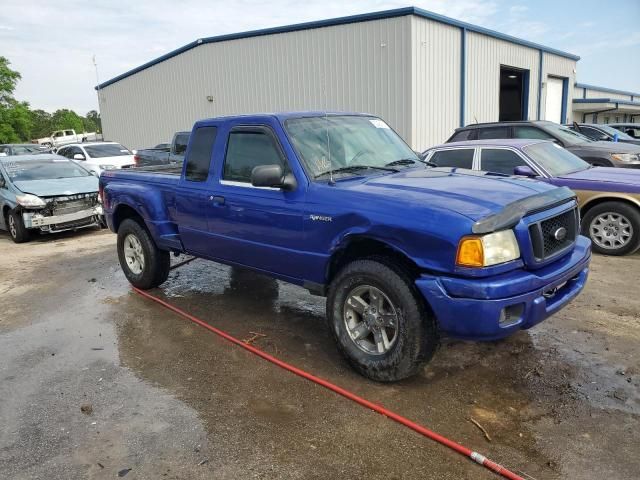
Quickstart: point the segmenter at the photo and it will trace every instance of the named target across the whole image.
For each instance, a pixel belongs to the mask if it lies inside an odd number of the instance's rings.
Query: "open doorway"
[[[527,120],[528,90],[528,85],[529,71],[505,66],[500,66],[500,85],[499,108],[499,121],[508,121]]]

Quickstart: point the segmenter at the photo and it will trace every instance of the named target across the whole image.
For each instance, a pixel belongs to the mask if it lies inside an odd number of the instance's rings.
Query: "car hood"
[[[73,195],[83,193],[98,192],[98,178],[92,175],[91,176],[83,177],[56,179],[20,181],[13,182],[14,186],[24,193],[29,193],[37,196],[46,197]]]
[[[606,167],[595,167],[557,177],[555,178],[571,188],[580,189],[600,189],[604,190],[609,189],[615,185],[630,187],[635,187],[627,190],[635,192],[640,192],[640,170],[633,169]],[[559,182],[553,182],[558,184]]]
[[[596,151],[604,153],[631,153],[640,154],[640,146],[628,143],[603,141],[597,141],[593,142],[586,142],[573,145],[566,147],[570,151],[576,150],[591,151]]]
[[[118,155],[120,156],[115,156],[96,158],[92,158],[86,161],[93,165],[112,165],[118,167],[129,165],[135,165],[134,155]],[[78,163],[82,165],[82,161]]]
[[[359,183],[354,183],[348,188],[359,191],[374,194],[379,198],[386,197],[391,203],[407,202],[456,212],[475,221],[501,211],[509,204],[533,195],[551,190],[556,188],[541,182],[521,177],[497,176],[489,173],[456,168],[417,168],[394,174],[374,177]]]

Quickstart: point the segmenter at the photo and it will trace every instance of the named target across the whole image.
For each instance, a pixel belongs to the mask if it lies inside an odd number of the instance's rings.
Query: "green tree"
[[[82,118],[73,111],[68,109],[59,109],[54,112],[52,116],[52,126],[53,130],[73,129],[78,133],[84,132],[84,128]]]
[[[85,125],[88,132],[101,132],[101,121],[99,113],[95,110],[90,110],[92,111],[87,112]]]
[[[30,138],[32,122],[29,112],[29,104],[25,102],[17,102],[13,96],[17,82],[21,77],[20,73],[10,68],[10,62],[4,57],[0,56],[0,143],[7,143],[25,141]]]
[[[31,135],[35,138],[40,138],[47,137],[51,134],[53,130],[52,125],[52,115],[44,110],[39,109],[30,111],[31,116],[32,126]]]

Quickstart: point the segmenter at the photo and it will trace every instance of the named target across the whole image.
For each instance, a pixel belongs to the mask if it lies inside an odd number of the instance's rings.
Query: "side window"
[[[55,132],[53,136],[56,138],[62,137],[64,134],[64,132],[62,131],[57,131],[59,132]]]
[[[287,170],[287,165],[281,156],[274,138],[266,131],[261,129],[249,130],[243,128],[235,131],[230,131],[223,173],[223,179],[233,181],[250,183],[251,179],[251,171],[257,166],[278,164],[282,166],[284,172]]]
[[[189,139],[189,134],[182,134],[176,136],[175,143],[175,148],[174,146],[175,152],[173,153],[180,155],[184,155],[186,151]],[[206,128],[211,128],[209,127],[203,127]],[[214,135],[215,137],[215,132]]]
[[[538,128],[530,126],[515,126],[514,129],[514,138],[532,139],[555,140],[555,138],[542,130]]]
[[[475,135],[476,131],[475,129],[469,129],[467,130],[462,130],[457,132],[450,138],[449,142],[453,142],[470,140],[474,140]]]
[[[57,154],[68,158],[68,155],[69,149],[65,147],[57,150]]]
[[[513,175],[515,167],[526,165],[526,162],[518,155],[514,152],[506,149],[488,149],[481,149],[481,170],[506,174],[509,175]]]
[[[606,137],[606,135],[595,129],[590,127],[586,127],[582,126],[583,127],[580,127],[579,133],[581,133],[589,138],[593,140],[600,140],[604,137]]]
[[[190,153],[186,160],[185,179],[192,181],[201,182],[206,181],[208,176],[211,162],[213,147],[215,140],[218,127],[210,126],[208,127],[200,127],[193,133],[192,144]]]
[[[63,133],[67,136],[70,136],[74,135],[74,132],[71,130],[67,130]]]
[[[474,149],[452,149],[450,150],[446,150],[435,152],[428,161],[441,167],[451,167],[472,169],[473,165]]]
[[[487,139],[509,139],[509,127],[503,126],[505,127],[500,127],[482,128],[478,129],[478,140]]]

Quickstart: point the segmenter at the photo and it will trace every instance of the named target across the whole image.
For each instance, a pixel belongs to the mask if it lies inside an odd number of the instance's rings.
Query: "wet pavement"
[[[0,478],[25,479],[119,478],[234,479],[387,478],[468,479],[499,478],[459,455],[375,413],[263,361],[131,291],[116,261],[115,236],[103,230],[38,238],[29,244],[15,245],[2,233],[0,238]],[[237,337],[254,340],[255,346],[383,405],[505,465],[527,479],[640,479],[640,297],[636,294],[640,273],[640,254],[624,258],[595,257],[587,290],[570,306],[536,328],[499,342],[481,343],[445,341],[432,362],[416,378],[390,385],[374,383],[354,374],[338,354],[327,331],[323,299],[309,295],[305,290],[246,271],[198,260],[172,271],[169,280],[153,293]],[[492,440],[488,441],[471,419],[482,425]]]

